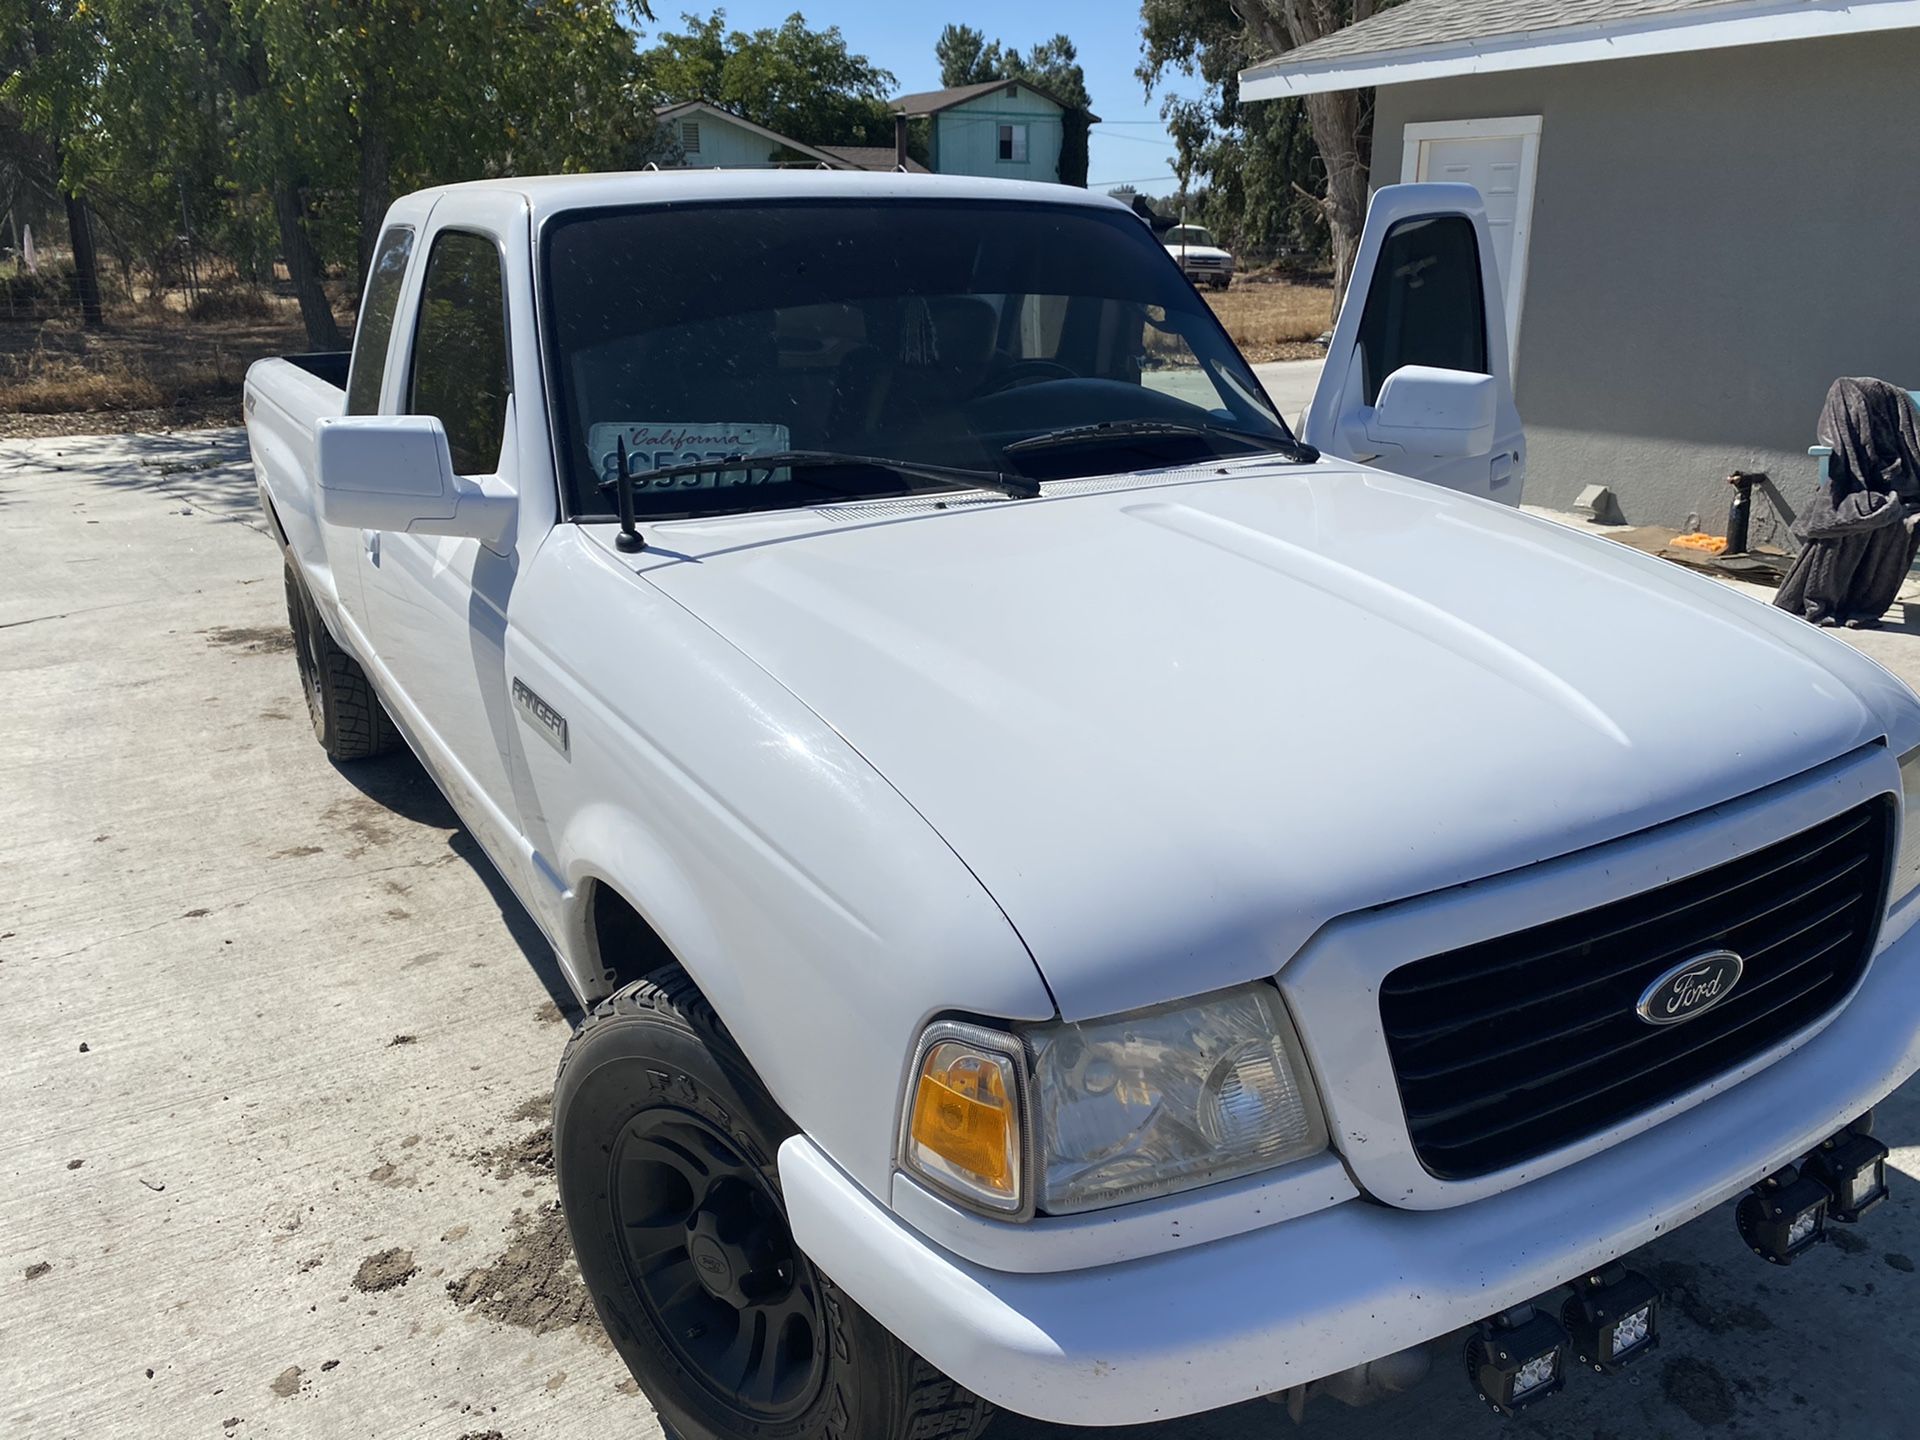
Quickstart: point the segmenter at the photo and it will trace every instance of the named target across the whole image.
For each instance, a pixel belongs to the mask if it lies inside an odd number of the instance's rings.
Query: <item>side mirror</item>
[[[454,472],[445,428],[438,417],[423,415],[364,415],[321,418],[316,431],[320,513],[326,523],[340,527],[474,538],[497,549],[511,534],[516,508],[513,493],[498,481],[469,479]]]
[[[1394,371],[1382,385],[1375,404],[1363,427],[1370,441],[1409,454],[1451,458],[1487,453],[1493,445],[1499,391],[1493,376],[1420,365],[1406,365]]]

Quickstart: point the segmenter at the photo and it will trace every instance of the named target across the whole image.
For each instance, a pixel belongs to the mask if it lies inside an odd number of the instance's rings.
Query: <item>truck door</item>
[[[521,856],[511,768],[512,716],[504,657],[506,615],[521,555],[511,539],[496,547],[471,538],[376,531],[365,533],[364,592],[374,646],[427,763],[497,864],[513,872]],[[455,470],[464,475],[516,483],[505,243],[519,212],[477,216],[469,202],[450,220],[447,205],[437,206],[415,248],[419,263],[403,297],[393,364],[398,370],[386,402],[393,413],[435,415],[444,423]]]
[[[1482,200],[1474,186],[1422,182],[1384,187],[1373,196],[1349,285],[1315,395],[1306,414],[1302,438],[1325,452],[1486,498],[1519,504],[1524,476],[1525,439],[1514,403],[1501,285]],[[1399,394],[1425,401],[1411,413],[1397,407],[1388,381],[1404,370]]]

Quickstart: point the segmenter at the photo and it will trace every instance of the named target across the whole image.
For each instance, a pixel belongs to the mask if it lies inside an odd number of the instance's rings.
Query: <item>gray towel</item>
[[[1818,422],[1822,443],[1833,447],[1828,481],[1793,527],[1804,545],[1773,603],[1816,624],[1875,623],[1890,607],[1913,562],[1920,518],[1920,412],[1904,390],[1875,379],[1844,377],[1831,385]]]

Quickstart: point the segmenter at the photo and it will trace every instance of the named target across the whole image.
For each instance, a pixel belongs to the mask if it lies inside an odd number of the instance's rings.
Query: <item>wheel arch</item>
[[[667,847],[625,810],[602,802],[585,808],[566,828],[563,846],[570,915],[565,927],[576,953],[575,975],[589,1005],[669,962],[678,966],[712,1003],[716,993],[706,973],[719,949],[718,938],[700,896]]]
[[[693,978],[680,958],[631,899],[614,883],[597,875],[585,881],[581,901],[585,932],[585,955],[592,974],[610,994],[670,963]]]

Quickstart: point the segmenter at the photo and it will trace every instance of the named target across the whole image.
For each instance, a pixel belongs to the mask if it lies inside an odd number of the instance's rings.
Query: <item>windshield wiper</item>
[[[715,460],[690,462],[632,473],[631,479],[637,483],[736,471],[846,467],[863,467],[887,471],[900,476],[995,491],[1011,498],[1034,498],[1040,494],[1039,482],[995,470],[954,467],[908,460],[820,450],[789,450],[750,454],[731,454]],[[618,475],[599,484],[603,492],[618,487],[622,479]],[[836,489],[816,483],[814,489]]]
[[[1200,423],[1169,420],[1133,419],[1096,422],[1046,431],[1006,445],[1002,452],[1011,455],[1031,451],[1113,439],[1203,437],[1222,435],[1250,443],[1262,449],[1284,454],[1301,464],[1312,464],[1320,458],[1317,449],[1292,439],[1215,423]]]

